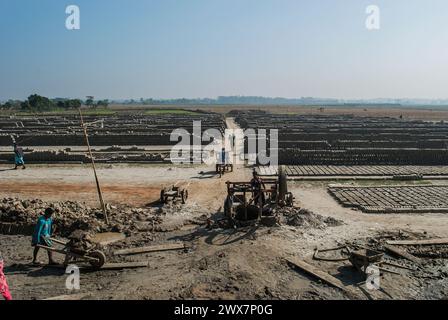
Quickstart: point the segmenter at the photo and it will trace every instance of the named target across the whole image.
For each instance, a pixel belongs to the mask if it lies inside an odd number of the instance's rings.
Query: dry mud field
[[[446,237],[448,228],[448,216],[443,213],[417,214],[369,214],[340,206],[327,191],[326,182],[291,182],[290,188],[296,198],[296,206],[308,209],[322,218],[304,215],[273,227],[260,225],[237,229],[231,229],[207,226],[207,218],[217,222],[222,214],[226,180],[250,178],[250,169],[242,167],[221,179],[213,174],[203,174],[214,169],[202,166],[174,167],[163,165],[113,165],[100,167],[98,173],[101,179],[106,202],[113,206],[128,205],[144,212],[135,219],[144,221],[155,216],[159,219],[159,228],[146,231],[131,230],[126,239],[105,247],[111,262],[136,261],[149,261],[149,267],[119,270],[81,271],[81,292],[88,299],[335,299],[445,299],[448,291],[447,270],[448,247],[423,248],[428,252],[418,252],[419,248],[413,248],[416,256],[421,256],[422,262],[418,264],[391,256],[390,260],[412,269],[392,269],[400,274],[383,274],[381,291],[370,291],[357,284],[363,280],[347,261],[337,262],[314,261],[312,257],[315,248],[333,248],[341,245],[380,247],[385,240]],[[31,166],[25,171],[1,171],[7,183],[0,186],[0,198],[40,199],[51,203],[68,200],[84,203],[88,206],[98,206],[90,166]],[[1,235],[1,250],[7,264],[6,273],[15,299],[42,299],[71,293],[65,287],[66,276],[61,268],[29,266],[32,252],[29,235]],[[189,185],[190,197],[187,204],[163,208],[153,203],[158,199],[160,188],[183,179]],[[299,258],[337,277],[351,290],[350,294],[320,282],[298,270],[286,261],[291,258]],[[112,256],[112,252],[118,249],[179,242],[188,246],[188,250],[148,253],[122,257]],[[40,259],[45,263],[46,255],[41,252]]]
[[[432,156],[445,153],[448,129],[444,123],[403,123],[397,118],[378,119],[383,115],[371,114],[364,120],[334,113],[330,121],[313,112],[309,119],[296,118],[288,128],[284,128],[285,114],[276,115],[266,126],[263,113],[234,113],[228,119],[207,115],[211,124],[226,127],[244,127],[256,122],[258,127],[280,128],[279,146],[280,160],[289,170],[288,188],[295,198],[294,207],[279,209],[275,223],[261,223],[235,228],[223,219],[224,203],[227,193],[226,181],[250,181],[253,167],[241,164],[220,178],[212,165],[174,165],[164,161],[158,144],[167,137],[154,135],[154,123],[149,119],[140,122],[134,131],[121,132],[117,123],[95,131],[98,162],[97,169],[110,222],[107,226],[99,206],[92,170],[84,155],[74,149],[81,148],[79,134],[74,124],[58,133],[45,133],[55,120],[61,128],[74,119],[24,120],[24,125],[3,118],[3,131],[14,132],[26,145],[37,154],[26,170],[13,170],[8,160],[7,141],[2,145],[5,160],[0,165],[0,250],[5,262],[5,271],[14,299],[44,299],[66,295],[79,299],[334,299],[448,299],[448,214],[444,200],[434,201],[448,183],[445,158]],[[81,229],[91,234],[118,233],[124,236],[113,242],[99,245],[106,254],[109,264],[144,262],[133,268],[108,268],[94,270],[81,263],[80,291],[67,291],[65,269],[60,266],[33,266],[30,230],[38,217],[48,205],[56,209],[55,221],[57,238],[64,239],[72,232]],[[384,254],[379,289],[367,288],[364,277],[348,261],[347,248],[352,251],[368,248]],[[160,189],[177,183],[189,190],[187,203],[159,204]],[[61,156],[61,160],[50,153],[41,158],[39,148],[56,149],[60,143],[50,136],[69,135],[74,148]],[[149,146],[128,147],[140,135],[154,136],[158,157],[147,156]],[[177,249],[131,254],[117,254],[117,251],[156,245],[180,245]],[[115,141],[125,141],[104,153],[100,148],[109,147],[100,143],[115,130]],[[333,285],[298,267],[303,262],[319,274],[332,275]],[[429,197],[413,197],[411,187],[427,188]],[[275,176],[277,169],[258,167],[263,178]],[[373,204],[380,211],[375,213],[363,211],[364,202]],[[394,190],[399,187],[406,191],[401,202]],[[39,261],[46,263],[46,253],[40,252]],[[166,120],[163,130],[168,132],[172,125]],[[329,128],[325,125],[337,121],[337,128]],[[81,161],[67,161],[72,157],[80,157]],[[58,262],[63,263],[62,255],[55,255]],[[417,244],[429,240],[441,243]],[[425,120],[431,111],[422,111]],[[410,240],[410,245],[397,243]],[[337,247],[341,249],[331,251],[324,250]]]

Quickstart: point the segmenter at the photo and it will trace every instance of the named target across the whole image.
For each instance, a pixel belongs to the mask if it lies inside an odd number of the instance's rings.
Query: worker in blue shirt
[[[32,237],[32,246],[34,247],[33,258],[32,263],[36,265],[40,263],[37,262],[37,255],[39,251],[40,247],[37,245],[41,245],[51,247],[52,243],[50,239],[52,232],[52,216],[54,212],[53,208],[50,207],[45,210],[44,216],[39,217]],[[56,264],[52,256],[52,252],[47,250],[48,253],[49,265],[54,265]]]
[[[26,169],[24,159],[24,154],[23,149],[14,142],[14,146],[15,162],[15,168],[13,169],[17,170],[19,166],[22,166],[22,169]]]

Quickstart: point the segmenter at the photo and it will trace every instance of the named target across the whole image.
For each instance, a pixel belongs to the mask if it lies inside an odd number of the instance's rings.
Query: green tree
[[[22,102],[18,100],[8,100],[3,106],[3,108],[8,110],[17,109],[17,110],[21,108],[21,104]]]
[[[27,101],[23,104],[22,105],[22,109],[29,109],[40,112],[43,111],[47,111],[53,109],[55,106],[53,102],[54,101],[52,101],[46,97],[45,97],[35,94],[29,96]]]
[[[31,107],[28,100],[21,102],[20,107],[23,111],[30,111],[31,109]]]
[[[89,107],[89,108],[94,107],[95,107],[94,102],[94,97],[88,96],[85,102],[85,105]]]
[[[97,102],[97,106],[104,108],[107,108],[109,105],[109,100],[105,99],[106,100],[100,100]]]
[[[66,102],[61,100],[60,100],[56,102],[57,107],[61,109],[67,108],[66,107]]]
[[[71,109],[77,109],[81,107],[82,103],[79,99],[73,99],[66,101],[66,108]]]

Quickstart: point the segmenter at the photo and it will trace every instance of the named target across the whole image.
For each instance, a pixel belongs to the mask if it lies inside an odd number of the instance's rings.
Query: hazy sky
[[[0,99],[24,98],[33,92],[52,97],[83,97],[93,95],[99,98],[140,98],[215,97],[219,95],[250,95],[296,97],[306,96],[342,98],[448,98],[448,0],[178,0],[0,0]],[[70,31],[65,28],[66,5],[77,4],[81,12],[81,30]],[[369,31],[365,28],[366,7],[371,4],[378,5],[381,10],[381,30]]]

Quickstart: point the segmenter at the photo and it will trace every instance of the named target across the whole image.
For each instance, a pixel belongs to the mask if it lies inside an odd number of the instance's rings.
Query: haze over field
[[[448,80],[448,33],[446,25],[447,2],[443,0],[420,1],[416,0],[374,1],[380,9],[381,30],[368,31],[365,26],[366,8],[373,1],[355,0],[323,1],[283,0],[152,1],[132,0],[132,7],[126,0],[77,0],[72,3],[80,7],[81,29],[68,31],[65,26],[67,1],[1,0],[0,5],[0,39],[3,50],[0,60],[0,100],[23,99],[34,93],[50,97],[64,97],[83,98],[88,95],[106,99],[175,98],[216,97],[220,96],[315,97],[343,99],[402,98],[447,99],[446,84]]]

